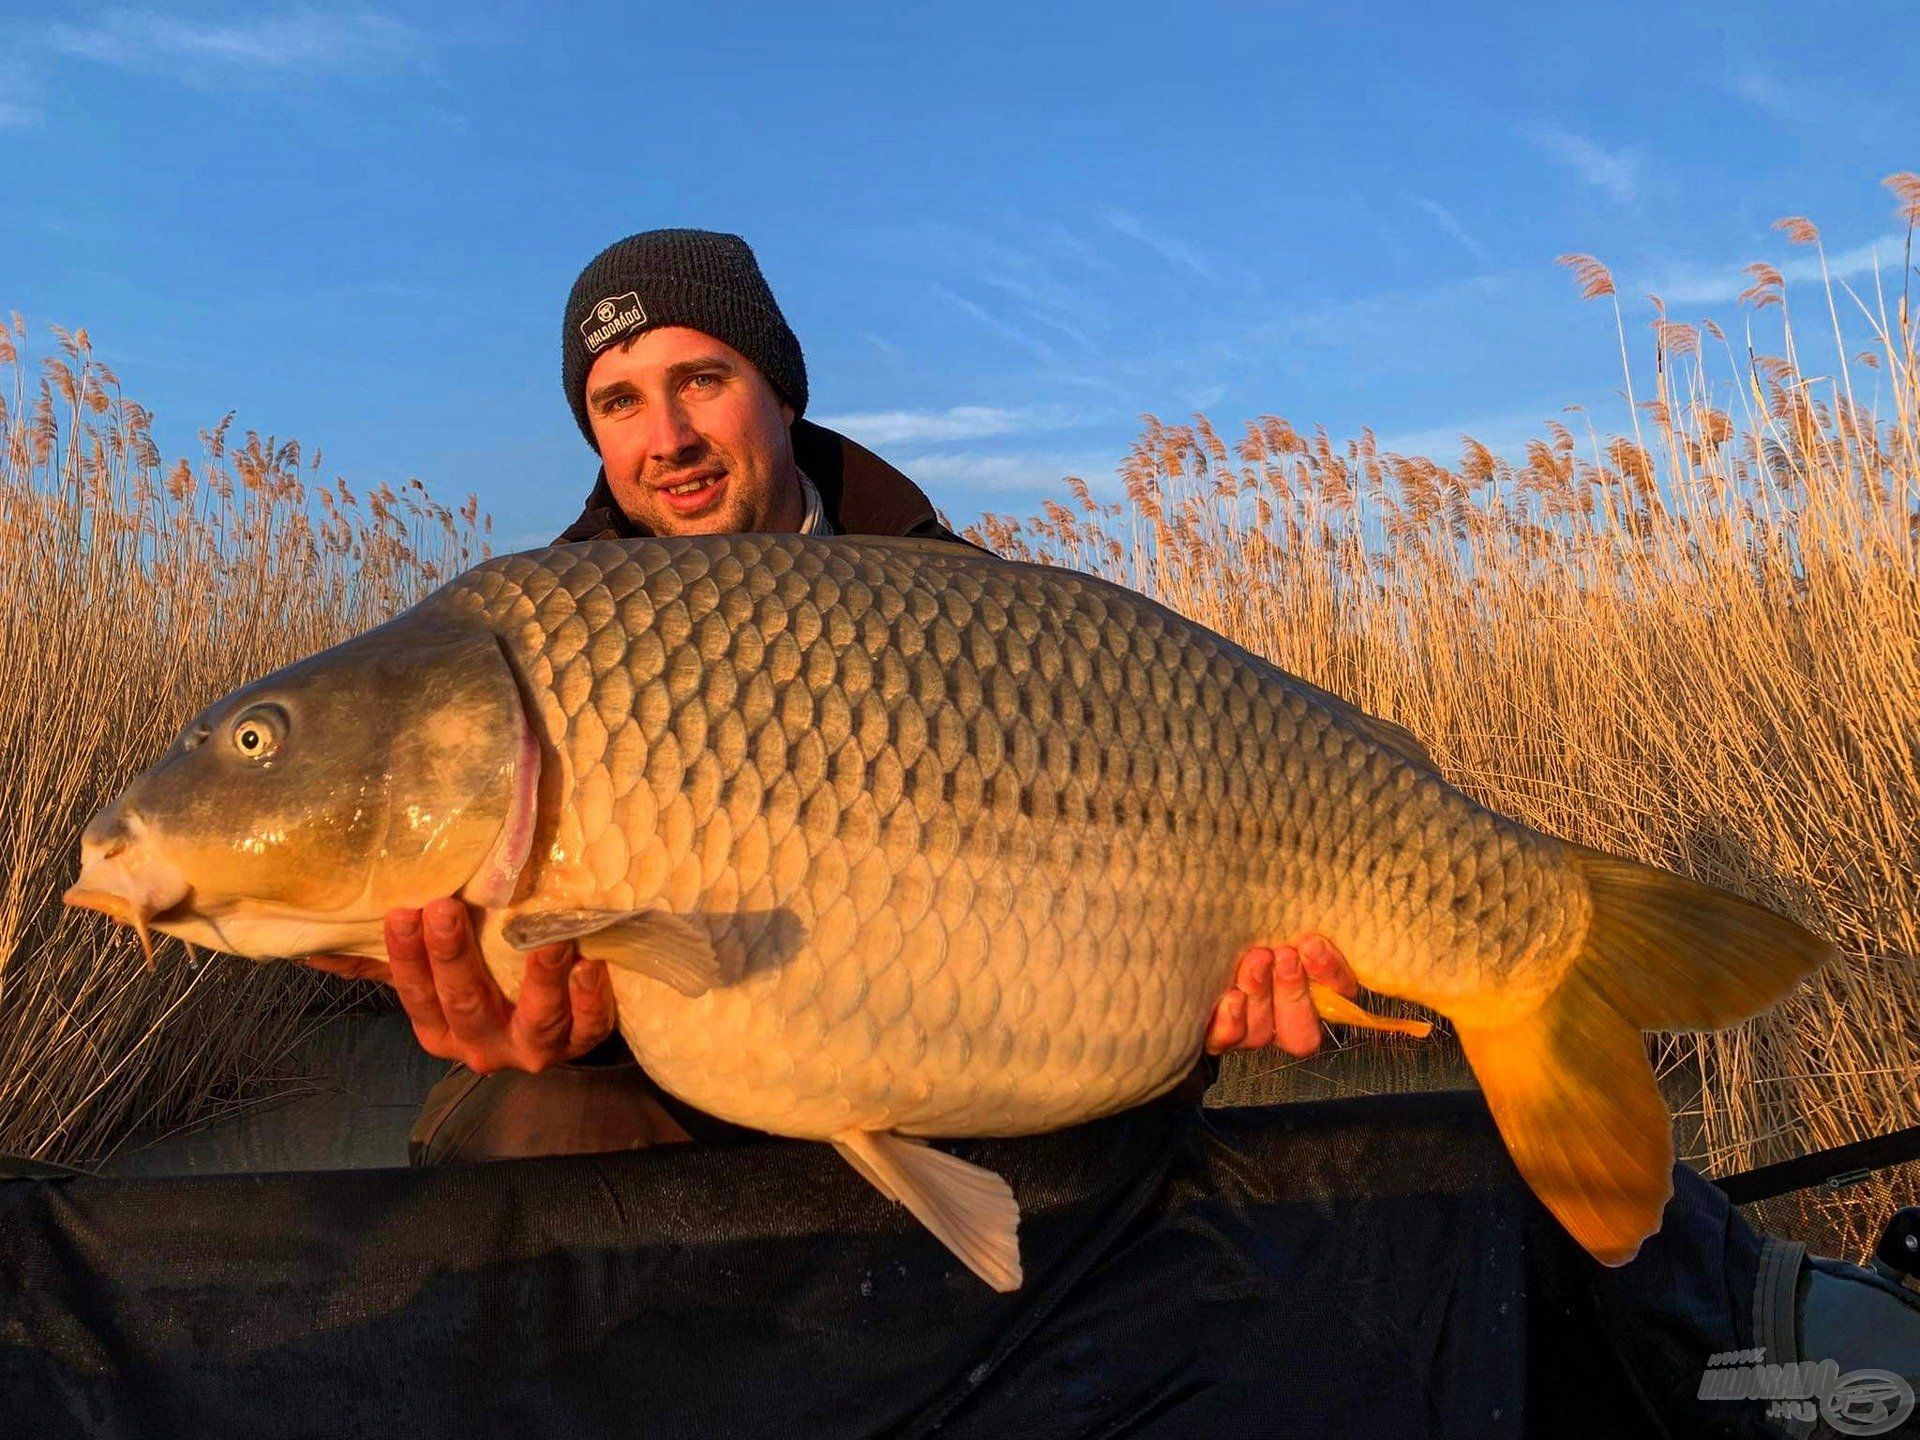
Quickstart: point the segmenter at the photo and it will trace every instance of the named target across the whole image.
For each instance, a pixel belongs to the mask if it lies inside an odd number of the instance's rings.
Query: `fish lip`
[[[132,901],[117,891],[88,887],[77,881],[64,891],[61,898],[63,904],[73,907],[93,910],[123,923],[132,924],[139,911]]]
[[[193,889],[180,873],[166,861],[142,855],[135,847],[121,845],[110,854],[98,854],[85,859],[79,876],[62,896],[65,902],[110,913],[123,913],[147,920],[166,915],[187,902]]]
[[[115,844],[87,854],[88,846],[83,846],[83,865],[78,879],[62,895],[63,904],[96,911],[135,930],[150,969],[154,961],[151,923],[174,916],[190,905],[193,891],[185,877],[163,859],[142,853],[136,842]]]
[[[87,887],[81,882],[77,882],[62,893],[62,903],[73,907],[93,910],[130,926],[144,924],[160,926],[185,918],[192,907],[192,895],[190,890],[177,901],[160,909],[148,909],[120,892],[108,889]]]
[[[63,893],[62,902],[70,906],[94,910],[135,930],[148,972],[156,967],[152,931],[155,923],[165,923],[171,918],[179,918],[190,906],[190,892],[175,903],[162,909],[151,909],[131,898],[114,890],[93,888],[77,882]]]

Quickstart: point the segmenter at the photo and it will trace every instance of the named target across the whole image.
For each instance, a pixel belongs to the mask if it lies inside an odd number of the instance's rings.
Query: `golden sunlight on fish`
[[[734,535],[563,545],[485,562],[390,623],[246,687],[212,706],[86,830],[73,902],[213,948],[259,958],[345,951],[379,956],[384,911],[458,893],[475,908],[489,966],[516,996],[525,951],[567,936],[612,966],[621,1032],[651,1076],[701,1110],[777,1134],[826,1140],[997,1289],[1020,1284],[1016,1201],[1000,1177],[925,1144],[922,1138],[1024,1134],[1089,1120],[1163,1094],[1189,1070],[1239,950],[1311,929],[1330,937],[1368,988],[1429,1006],[1452,1020],[1520,1172],[1576,1239],[1604,1262],[1622,1264],[1661,1223],[1674,1151],[1640,1031],[1725,1026],[1764,1009],[1830,953],[1826,943],[1766,910],[1673,875],[1554,840],[1480,806],[1443,781],[1413,739],[1132,592],[1069,570],[1012,563],[938,541]],[[1320,990],[1329,1019],[1387,1025]]]

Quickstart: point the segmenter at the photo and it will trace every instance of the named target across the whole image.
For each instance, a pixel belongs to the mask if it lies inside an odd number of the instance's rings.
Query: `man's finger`
[[[508,1023],[507,1004],[474,942],[464,903],[454,899],[430,901],[423,914],[423,926],[434,986],[447,1025],[455,1038],[477,1053],[489,1052],[504,1043]]]
[[[593,1049],[613,1033],[616,1022],[616,1005],[605,962],[583,959],[573,966],[569,979],[572,1019],[572,1030],[566,1058],[576,1058]]]
[[[1207,1053],[1218,1055],[1227,1050],[1240,1047],[1246,1036],[1246,1017],[1247,993],[1239,987],[1228,991],[1217,1003],[1211,1019],[1205,1045]]]
[[[1314,1053],[1321,1044],[1321,1023],[1310,999],[1307,974],[1298,949],[1292,946],[1280,946],[1274,952],[1272,998],[1274,1034],[1272,1042],[1295,1056],[1304,1057]]]
[[[328,954],[302,957],[296,962],[313,969],[351,979],[391,983],[390,965],[367,956]]]
[[[527,954],[519,997],[513,1008],[509,1031],[520,1067],[531,1070],[565,1060],[573,1022],[567,976],[578,958],[575,945],[570,941],[537,949]]]
[[[450,1059],[450,1034],[436,991],[424,937],[421,911],[395,908],[386,915],[383,930],[389,961],[391,982],[423,1048],[436,1055]]]
[[[1237,959],[1233,981],[1234,986],[1251,996],[1259,984],[1256,974],[1258,962],[1264,957],[1270,966],[1272,952],[1264,946],[1248,946]]]
[[[1241,1048],[1254,1049],[1265,1048],[1273,1043],[1275,1032],[1275,953],[1262,947],[1249,950],[1245,967],[1250,984],[1240,986],[1248,996],[1246,1011],[1246,1033]]]
[[[1356,998],[1360,987],[1357,979],[1344,957],[1323,935],[1309,934],[1301,939],[1298,946],[1304,966],[1313,981],[1329,987],[1350,998]]]

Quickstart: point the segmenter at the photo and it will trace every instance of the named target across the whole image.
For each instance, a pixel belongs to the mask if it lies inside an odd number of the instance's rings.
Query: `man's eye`
[[[720,376],[711,372],[700,372],[689,378],[688,385],[706,388],[712,388],[720,385]]]
[[[603,407],[604,413],[615,413],[633,401],[631,396],[622,395],[613,397],[606,401]]]

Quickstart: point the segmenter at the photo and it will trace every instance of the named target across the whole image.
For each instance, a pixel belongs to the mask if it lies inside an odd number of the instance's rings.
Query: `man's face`
[[[794,414],[753,363],[720,340],[688,327],[662,327],[599,354],[588,373],[585,386],[588,415],[615,501],[634,523],[660,536],[751,532],[794,532],[804,514],[788,431]]]

